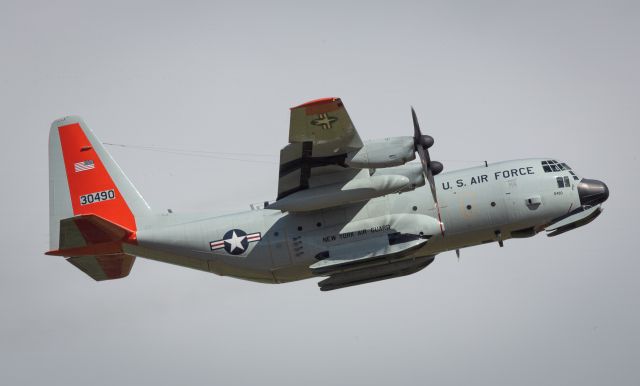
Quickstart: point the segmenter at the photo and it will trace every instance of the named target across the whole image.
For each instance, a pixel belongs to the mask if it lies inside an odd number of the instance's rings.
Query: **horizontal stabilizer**
[[[71,257],[66,260],[72,264],[92,278],[97,281],[117,279],[125,277],[129,274],[136,257],[126,254],[114,254],[116,255],[96,256],[89,256]]]
[[[135,233],[132,231],[111,222],[99,216],[90,214],[78,216],[60,220],[60,232],[59,249],[47,252],[46,255],[65,256],[69,262],[96,280],[105,280],[121,278],[128,275],[136,257],[123,253],[122,243],[135,243]]]
[[[115,224],[96,215],[83,215],[60,220],[60,249],[47,252],[46,255],[69,256],[103,255],[118,253],[122,252],[121,245],[123,241],[135,241],[135,235],[132,231]]]

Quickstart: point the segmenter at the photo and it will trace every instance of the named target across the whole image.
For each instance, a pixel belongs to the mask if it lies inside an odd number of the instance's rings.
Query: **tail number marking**
[[[87,205],[99,202],[111,200],[115,199],[115,192],[113,189],[82,195],[80,197],[80,205]]]

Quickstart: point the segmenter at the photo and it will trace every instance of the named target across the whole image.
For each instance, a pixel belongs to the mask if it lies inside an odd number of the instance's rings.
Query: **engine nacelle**
[[[403,165],[405,163],[415,159],[414,142],[413,137],[407,136],[387,138],[365,142],[362,148],[349,157],[345,161],[350,167],[363,169],[368,168],[384,168]]]
[[[401,191],[409,191],[421,186],[425,185],[425,179],[423,171],[421,164],[414,163],[410,164],[396,167],[377,169],[373,171],[372,176],[391,175],[398,175],[408,177],[410,184],[405,188]]]
[[[317,210],[369,200],[373,198],[382,196],[400,191],[406,188],[410,183],[409,178],[399,175],[380,175],[367,178],[357,178],[344,183],[328,185],[302,190],[291,194],[268,205],[268,209],[278,209],[283,211],[296,212],[304,212]]]

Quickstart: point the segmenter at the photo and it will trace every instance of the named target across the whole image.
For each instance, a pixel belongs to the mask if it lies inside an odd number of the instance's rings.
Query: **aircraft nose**
[[[607,186],[604,182],[598,180],[586,179],[582,179],[578,185],[578,189],[579,197],[581,205],[589,205],[591,206],[599,204],[607,200],[609,196],[609,190]]]

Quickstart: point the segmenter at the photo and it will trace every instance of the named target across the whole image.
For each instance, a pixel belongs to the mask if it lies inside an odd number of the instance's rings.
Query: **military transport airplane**
[[[501,162],[444,173],[442,163],[431,160],[429,149],[435,140],[421,132],[415,112],[411,109],[414,128],[413,136],[402,136],[362,142],[340,98],[323,98],[291,108],[289,143],[281,150],[277,198],[260,208],[232,215],[160,213],[152,210],[85,123],[79,117],[66,117],[52,123],[49,140],[50,206],[50,255],[62,256],[95,280],[117,279],[128,275],[136,256],[243,279],[267,283],[281,283],[315,277],[326,277],[317,284],[324,291],[412,274],[428,266],[439,253],[486,243],[502,244],[506,239],[530,237],[544,230],[548,236],[555,236],[591,222],[602,212],[601,205],[610,193],[604,182],[582,178],[565,163],[551,158],[536,158]],[[421,163],[408,163],[416,158],[416,152]]]

